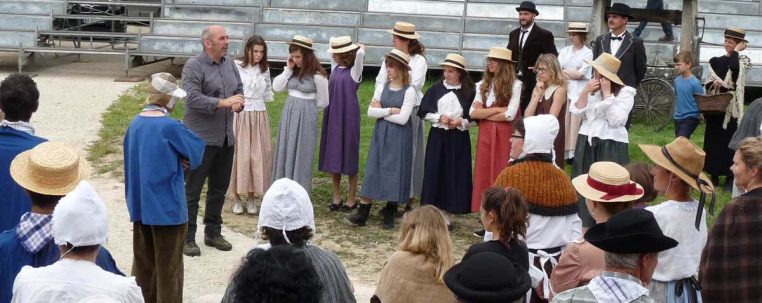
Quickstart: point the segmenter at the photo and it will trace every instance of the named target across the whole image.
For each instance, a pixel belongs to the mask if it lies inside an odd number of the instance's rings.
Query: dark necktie
[[[520,46],[520,48],[523,49],[524,43],[524,37],[528,30],[522,29],[521,28],[520,42],[519,40]]]
[[[622,37],[618,37],[612,36],[611,39],[613,41],[618,41],[616,40],[621,41],[624,39]]]

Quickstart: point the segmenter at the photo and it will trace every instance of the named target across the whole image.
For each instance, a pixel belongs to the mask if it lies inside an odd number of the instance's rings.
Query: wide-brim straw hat
[[[353,43],[350,36],[339,36],[341,37],[331,38],[329,42],[330,47],[328,50],[329,53],[344,53],[358,49],[359,45]]]
[[[489,58],[496,59],[504,60],[512,62],[514,62],[512,59],[512,54],[511,50],[508,49],[503,47],[491,47],[489,50],[487,57]]]
[[[75,148],[61,142],[43,142],[35,147],[19,154],[11,161],[10,172],[12,179],[23,188],[36,193],[48,195],[65,195],[72,191],[80,181],[89,177],[91,169],[87,160],[80,156]]]
[[[746,34],[746,30],[738,27],[730,27],[726,29],[725,28],[724,35],[726,37],[737,39],[742,41],[748,43],[748,40],[745,39]]]
[[[466,67],[465,58],[459,54],[451,53],[447,55],[445,59],[440,65],[445,66],[449,66],[465,71]]]
[[[408,39],[415,40],[419,39],[420,37],[419,33],[416,32],[416,27],[414,24],[406,22],[396,22],[392,30],[387,30],[388,33]]]
[[[301,47],[312,50],[314,51],[313,44],[313,40],[307,37],[300,35],[294,35],[291,41],[288,41],[287,44],[291,45],[295,45]]]
[[[619,77],[617,74],[619,67],[620,69],[621,61],[614,56],[608,53],[603,52],[594,61],[589,59],[585,59],[584,61],[589,64],[604,77],[620,85],[624,85],[623,81]]]
[[[704,166],[706,154],[701,148],[685,137],[679,137],[663,147],[655,145],[645,144],[638,144],[639,148],[645,153],[647,157],[657,165],[675,174],[693,188],[710,194],[714,189],[710,179],[707,175],[702,172]],[[700,184],[698,180],[703,180],[704,184]]]
[[[629,202],[638,200],[644,195],[644,191],[641,185],[631,181],[629,173],[625,168],[618,164],[613,162],[602,161],[593,163],[590,167],[589,173],[581,175],[573,179],[572,183],[576,190],[584,197],[593,201],[600,202]]]
[[[390,52],[385,55],[386,58],[390,58],[400,62],[409,67],[410,56],[404,52],[400,50],[396,49],[392,49]]]
[[[588,23],[578,22],[570,22],[567,27],[567,32],[572,33],[588,33],[589,31],[589,25]]]

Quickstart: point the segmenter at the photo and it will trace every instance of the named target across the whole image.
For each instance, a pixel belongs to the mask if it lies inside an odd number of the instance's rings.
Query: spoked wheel
[[[665,128],[672,120],[675,96],[674,91],[669,82],[655,78],[650,78],[642,81],[639,86],[635,98],[633,112],[633,117],[634,121],[649,126],[653,126],[656,132],[658,132]]]

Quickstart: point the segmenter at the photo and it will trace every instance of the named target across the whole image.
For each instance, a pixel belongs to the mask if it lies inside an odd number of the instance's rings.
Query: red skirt
[[[476,151],[476,156],[474,168],[474,176],[471,209],[472,212],[479,212],[481,204],[482,195],[484,191],[493,185],[497,177],[500,173],[508,164],[511,148],[510,139],[513,132],[511,121],[499,122],[493,121],[481,120],[479,123],[479,128]]]

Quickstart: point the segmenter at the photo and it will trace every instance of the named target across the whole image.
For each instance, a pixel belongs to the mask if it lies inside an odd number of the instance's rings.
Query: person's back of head
[[[255,249],[249,252],[244,262],[233,277],[233,282],[236,286],[232,294],[234,302],[258,303],[273,302],[288,303],[319,302],[323,287],[312,264],[305,254],[303,250],[289,245],[274,246],[267,250]]]
[[[27,75],[15,73],[10,75],[0,83],[0,110],[4,115],[4,119],[13,122],[21,121],[28,122],[31,118],[32,114],[37,111],[39,104],[39,92],[35,82]]]
[[[452,244],[443,215],[433,206],[427,205],[416,209],[406,214],[401,227],[400,236],[399,250],[406,251],[415,254],[421,254],[426,256],[428,260],[433,262],[437,265],[436,274],[437,281],[442,282],[444,274],[453,264],[453,255]]]

